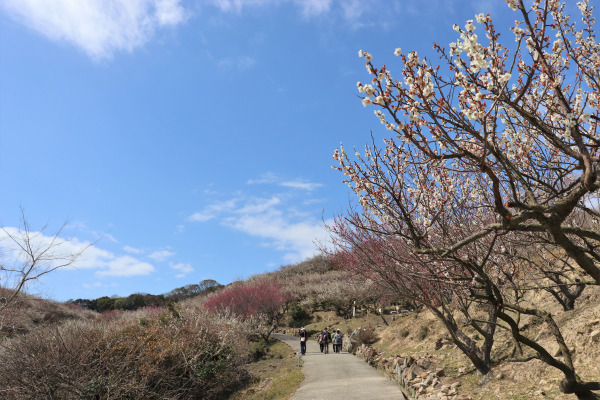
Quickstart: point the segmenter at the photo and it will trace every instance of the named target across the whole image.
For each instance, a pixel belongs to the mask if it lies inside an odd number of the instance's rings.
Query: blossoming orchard
[[[596,398],[600,383],[583,380],[576,370],[570,348],[551,313],[531,300],[523,301],[531,292],[549,291],[565,310],[576,309],[576,299],[588,285],[600,285],[599,174],[600,45],[596,41],[594,11],[588,0],[579,2],[577,19],[565,13],[566,5],[556,0],[536,0],[526,6],[523,0],[505,0],[515,14],[515,26],[497,29],[490,15],[479,14],[461,26],[455,25],[457,40],[447,46],[433,44],[440,60],[423,59],[416,51],[393,50],[395,68],[376,64],[373,54],[360,50],[370,81],[356,83],[364,107],[371,108],[391,135],[380,141],[376,134],[362,152],[355,150],[350,156],[342,145],[334,152],[338,170],[346,176],[345,181],[358,197],[358,204],[329,227],[335,244],[331,254],[352,270],[426,306],[444,323],[456,344],[482,373],[487,373],[492,365],[490,354],[497,326],[508,329],[516,341],[512,359],[525,362],[536,358],[562,372],[561,391],[582,398]],[[560,350],[558,356],[526,334],[519,316],[528,315],[543,320]],[[485,338],[482,345],[460,329],[453,317],[453,311],[461,312],[468,325]]]

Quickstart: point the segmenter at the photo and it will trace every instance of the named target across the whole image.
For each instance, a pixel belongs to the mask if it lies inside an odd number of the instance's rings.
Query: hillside
[[[356,281],[354,277],[330,264],[321,256],[298,264],[287,266],[267,275],[282,282],[285,292],[295,300],[280,325],[280,332],[294,334],[300,326],[304,326],[314,336],[325,327],[339,329],[349,338],[359,342],[353,350],[356,354],[404,384],[408,394],[418,396],[441,395],[464,396],[474,399],[526,399],[530,398],[567,399],[576,397],[561,393],[559,385],[563,377],[558,370],[535,358],[533,352],[523,347],[523,356],[529,361],[515,362],[515,343],[506,325],[501,322],[494,338],[491,373],[484,376],[477,372],[468,358],[453,343],[447,330],[431,312],[423,309],[396,314],[396,304],[400,304],[400,310],[409,307],[387,296],[382,304],[382,293],[373,293],[372,283]],[[527,291],[521,301],[524,306],[534,305],[539,309],[552,315],[571,351],[573,364],[581,379],[592,382],[600,380],[600,288],[589,285],[578,299],[574,310],[564,311],[560,304],[546,290]],[[533,339],[559,361],[564,359],[546,323],[538,318],[521,314],[518,321],[522,334]],[[457,312],[455,317],[461,329],[480,343],[482,339]],[[355,300],[357,316],[351,318]],[[383,309],[383,319],[378,313],[379,308]]]
[[[371,345],[358,344],[354,351],[357,355],[395,379],[399,379],[399,372],[409,395],[424,397],[438,395],[442,398],[450,393],[449,398],[494,399],[528,399],[532,398],[567,399],[575,397],[562,394],[558,385],[562,378],[557,370],[538,360],[519,363],[506,361],[514,348],[514,343],[507,330],[499,329],[492,354],[494,362],[491,373],[484,377],[476,371],[466,356],[456,348],[443,326],[429,311],[422,310],[393,314],[394,308],[389,306],[384,317],[390,326],[385,325],[381,317],[372,312],[349,319],[341,317],[332,311],[317,311],[312,314],[312,322],[306,324],[306,328],[315,335],[325,327],[341,330],[346,336],[358,339],[357,333],[361,331],[373,331],[375,342]],[[600,288],[592,287],[579,299],[580,304],[576,311],[565,311],[548,296],[543,301],[548,310],[553,313],[574,353],[573,361],[583,380],[600,381]],[[528,327],[526,333],[537,338],[553,355],[558,353],[558,347],[552,341],[545,325],[535,320],[523,320]],[[405,358],[409,365],[414,362],[415,367],[402,369]],[[281,332],[293,333],[296,328],[286,327]],[[349,341],[345,341],[345,347],[349,346]]]
[[[293,352],[273,341],[267,344],[257,334],[252,319],[245,320],[228,312],[207,312],[206,302],[226,289],[236,290],[236,285],[264,281],[278,282],[287,299],[278,318],[278,332],[293,334],[303,325],[314,338],[323,328],[340,329],[345,335],[344,348],[398,381],[408,397],[418,398],[525,399],[535,398],[570,399],[575,397],[562,394],[559,389],[562,374],[541,361],[511,362],[509,358],[515,349],[514,341],[506,329],[498,329],[492,353],[492,371],[484,377],[476,371],[469,359],[452,342],[446,329],[431,312],[420,308],[410,310],[408,305],[386,296],[384,304],[370,282],[359,282],[320,256],[270,273],[259,275],[203,296],[188,298],[167,307],[148,307],[135,311],[110,310],[101,314],[80,308],[23,295],[3,317],[0,380],[13,398],[25,398],[56,390],[60,393],[93,393],[103,399],[113,389],[136,398],[138,392],[156,399],[169,393],[176,398],[192,398],[197,391],[210,388],[212,398],[257,399],[288,399],[302,380],[302,372],[296,368]],[[572,352],[574,365],[583,380],[600,381],[600,287],[589,286],[577,300],[576,310],[566,311],[546,292],[532,291],[522,300],[523,304],[534,304],[553,314]],[[553,341],[546,324],[535,318],[523,316],[520,322],[524,334],[534,339],[560,359],[558,347]],[[456,319],[466,333],[479,340],[477,334],[457,314]],[[198,380],[181,379],[187,373],[196,374]],[[73,368],[82,363],[83,357],[87,359],[84,368]],[[176,385],[185,385],[185,391],[174,389]],[[43,359],[38,356],[40,348],[45,348]],[[236,386],[224,385],[228,378]],[[98,374],[107,377],[97,382]],[[72,382],[63,387],[66,377]],[[42,376],[45,388],[38,383]]]
[[[26,334],[40,327],[61,323],[65,321],[83,321],[95,318],[98,314],[92,311],[85,310],[78,306],[65,304],[21,293],[17,300],[12,303],[8,309],[3,311],[0,315],[0,337],[8,337],[18,334]],[[0,288],[0,298],[8,297],[9,290]]]

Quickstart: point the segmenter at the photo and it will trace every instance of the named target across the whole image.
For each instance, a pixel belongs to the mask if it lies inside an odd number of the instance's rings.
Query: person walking
[[[305,355],[306,353],[306,347],[308,335],[304,327],[302,327],[299,332],[300,340],[300,347],[301,355]]]
[[[343,335],[338,328],[333,338],[333,348],[335,353],[341,353],[342,341]]]
[[[325,327],[323,333],[322,331],[324,346],[324,353],[327,354],[329,353],[329,343],[331,343],[332,339],[330,331],[329,333],[327,327]]]
[[[320,347],[320,350],[323,354],[324,348],[324,336],[322,332],[320,332],[318,336],[318,343]]]

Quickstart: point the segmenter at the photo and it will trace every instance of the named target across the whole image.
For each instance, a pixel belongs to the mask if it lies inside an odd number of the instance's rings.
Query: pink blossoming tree
[[[205,304],[205,308],[210,311],[228,311],[236,315],[245,320],[249,320],[252,324],[259,335],[267,342],[271,334],[277,326],[277,324],[282,314],[282,308],[285,302],[285,298],[282,292],[282,288],[276,281],[267,279],[260,279],[243,282],[237,282],[215,294],[208,299]]]

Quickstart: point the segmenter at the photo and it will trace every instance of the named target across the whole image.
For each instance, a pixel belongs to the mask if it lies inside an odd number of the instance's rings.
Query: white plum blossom
[[[371,61],[372,59],[372,55],[369,53],[365,51],[360,50],[358,51],[358,55],[360,58],[364,57],[367,61]]]
[[[498,81],[499,79],[499,83],[500,83],[503,85],[507,83],[510,79],[511,78],[511,74],[508,72],[507,72],[504,74],[499,76]]]
[[[372,85],[368,84],[363,86],[363,92],[368,96],[373,96],[375,92],[375,90]]]
[[[518,0],[506,0],[507,3],[511,9],[515,11],[518,10],[519,6]]]
[[[527,47],[530,52],[533,52],[535,48],[534,46],[534,42],[532,38],[530,37],[529,36],[526,40]]]
[[[401,48],[396,48],[394,52],[394,55],[399,56],[401,55]]]

